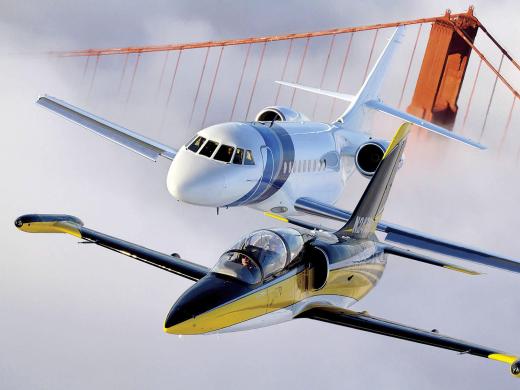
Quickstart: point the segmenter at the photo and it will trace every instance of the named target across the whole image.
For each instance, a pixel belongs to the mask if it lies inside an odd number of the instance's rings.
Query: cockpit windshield
[[[249,284],[258,284],[262,279],[262,274],[258,265],[248,256],[242,253],[234,251],[230,251],[223,254],[214,268],[213,272],[230,276]]]
[[[235,152],[235,147],[207,139],[201,136],[197,136],[187,144],[186,149],[194,153],[205,156],[212,159],[226,163],[231,163],[238,165],[255,165],[255,163],[252,150],[237,147]]]
[[[234,277],[247,283],[254,284],[282,270],[285,266],[288,260],[288,253],[285,243],[279,235],[269,230],[261,230],[252,233],[244,237],[219,259],[219,261],[212,272],[223,274]]]

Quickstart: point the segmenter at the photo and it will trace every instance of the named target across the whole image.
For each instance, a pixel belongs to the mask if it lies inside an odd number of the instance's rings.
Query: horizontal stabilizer
[[[313,308],[300,314],[297,318],[306,318],[365,331],[382,335],[459,352],[461,354],[468,354],[502,362],[510,365],[511,373],[515,376],[520,376],[520,366],[517,356],[498,351],[495,349],[471,343],[465,341],[440,334],[437,330],[424,330],[369,315],[365,312],[356,312],[347,310],[328,308]]]
[[[293,88],[313,93],[338,99],[340,100],[352,102],[356,97],[353,95],[337,92],[330,91],[312,87],[310,87],[298,84],[281,81],[275,81],[276,83]]]
[[[468,138],[464,137],[442,127],[415,116],[386,105],[378,100],[370,100],[365,103],[366,106],[370,108],[390,115],[408,122],[443,136],[463,143],[479,149],[486,149],[486,147],[479,143]]]
[[[427,250],[448,256],[514,272],[520,273],[520,262],[514,259],[503,256],[440,238],[405,227],[384,221],[380,221],[377,225],[376,230],[387,234],[384,240],[396,243]],[[348,221],[351,217],[352,213],[310,198],[298,198],[294,206],[296,210],[302,212],[312,215],[343,222]]]
[[[445,262],[440,260],[434,259],[421,253],[413,252],[409,250],[385,244],[380,244],[384,247],[384,252],[390,254],[406,258],[428,264],[448,269],[455,271],[464,273],[470,275],[480,275],[480,273],[469,269]]]
[[[167,271],[194,281],[198,280],[205,276],[210,270],[206,267],[182,259],[176,256],[164,254],[90,229],[84,227],[82,221],[76,217],[68,215],[40,214],[28,214],[17,218],[14,225],[21,231],[32,233],[66,233],[103,247],[117,252]]]
[[[464,245],[451,241],[439,238],[404,227],[394,224],[382,222],[380,225],[382,231],[387,233],[385,240],[422,249],[481,264],[514,272],[520,273],[520,264],[517,260],[489,252],[485,252],[479,249]]]
[[[74,106],[64,101],[46,95],[38,98],[36,103],[69,120],[113,142],[147,158],[156,161],[159,156],[172,160],[176,154],[176,150],[168,146],[141,135]]]

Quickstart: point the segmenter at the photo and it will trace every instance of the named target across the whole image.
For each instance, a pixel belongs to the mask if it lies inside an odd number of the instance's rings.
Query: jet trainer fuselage
[[[299,318],[306,318],[340,325],[447,349],[507,363],[513,376],[520,377],[520,361],[517,356],[495,349],[438,334],[437,330],[427,331],[372,316],[365,312],[353,312],[347,308],[362,298],[377,284],[386,266],[387,255],[391,254],[470,275],[480,273],[429,256],[382,242],[375,235],[403,153],[411,123],[404,123],[396,133],[356,207],[347,222],[338,230],[332,230],[309,224],[302,230],[290,228],[275,228],[258,230],[246,235],[220,256],[219,262],[211,269],[183,259],[177,254],[168,255],[86,228],[79,218],[67,215],[26,214],[15,219],[15,226],[20,230],[31,233],[66,233],[194,281],[194,285],[183,293],[172,307],[164,323],[164,330],[169,333],[184,335],[206,334],[247,330],[275,324]],[[520,262],[426,236],[416,232],[416,236],[436,252],[458,254],[452,249],[456,246],[466,259],[492,266],[520,272]],[[209,141],[201,142],[196,139],[187,147],[203,151]],[[238,155],[253,163],[253,149],[246,149]],[[229,144],[221,155],[231,159],[236,153]],[[215,144],[210,144],[211,154],[217,156],[218,152]],[[288,162],[291,158],[281,157],[280,161]],[[278,140],[282,144],[287,144],[288,139]],[[286,135],[279,129],[281,139]],[[243,143],[244,148],[253,146]]]

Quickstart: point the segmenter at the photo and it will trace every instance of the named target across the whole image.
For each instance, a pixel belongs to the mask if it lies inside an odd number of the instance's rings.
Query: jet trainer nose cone
[[[213,274],[209,274],[200,280],[183,294],[173,306],[167,316],[164,325],[165,332],[172,334],[198,334],[207,332],[206,326],[211,325],[199,320],[199,316],[203,315],[222,305],[235,299],[247,291],[248,287],[239,283],[224,279]]]
[[[184,307],[186,305],[179,304],[175,304],[171,309],[166,318],[164,325],[165,330],[169,333],[175,333],[175,326],[182,323],[187,320],[194,317],[192,313],[188,308]]]

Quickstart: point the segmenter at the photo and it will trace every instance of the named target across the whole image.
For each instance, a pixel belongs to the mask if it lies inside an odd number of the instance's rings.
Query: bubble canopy
[[[240,280],[249,284],[255,284],[259,283],[264,279],[280,271],[296,257],[303,247],[303,239],[299,233],[293,229],[275,229],[271,230],[258,230],[243,237],[228,251],[223,254],[211,272],[229,276]]]

